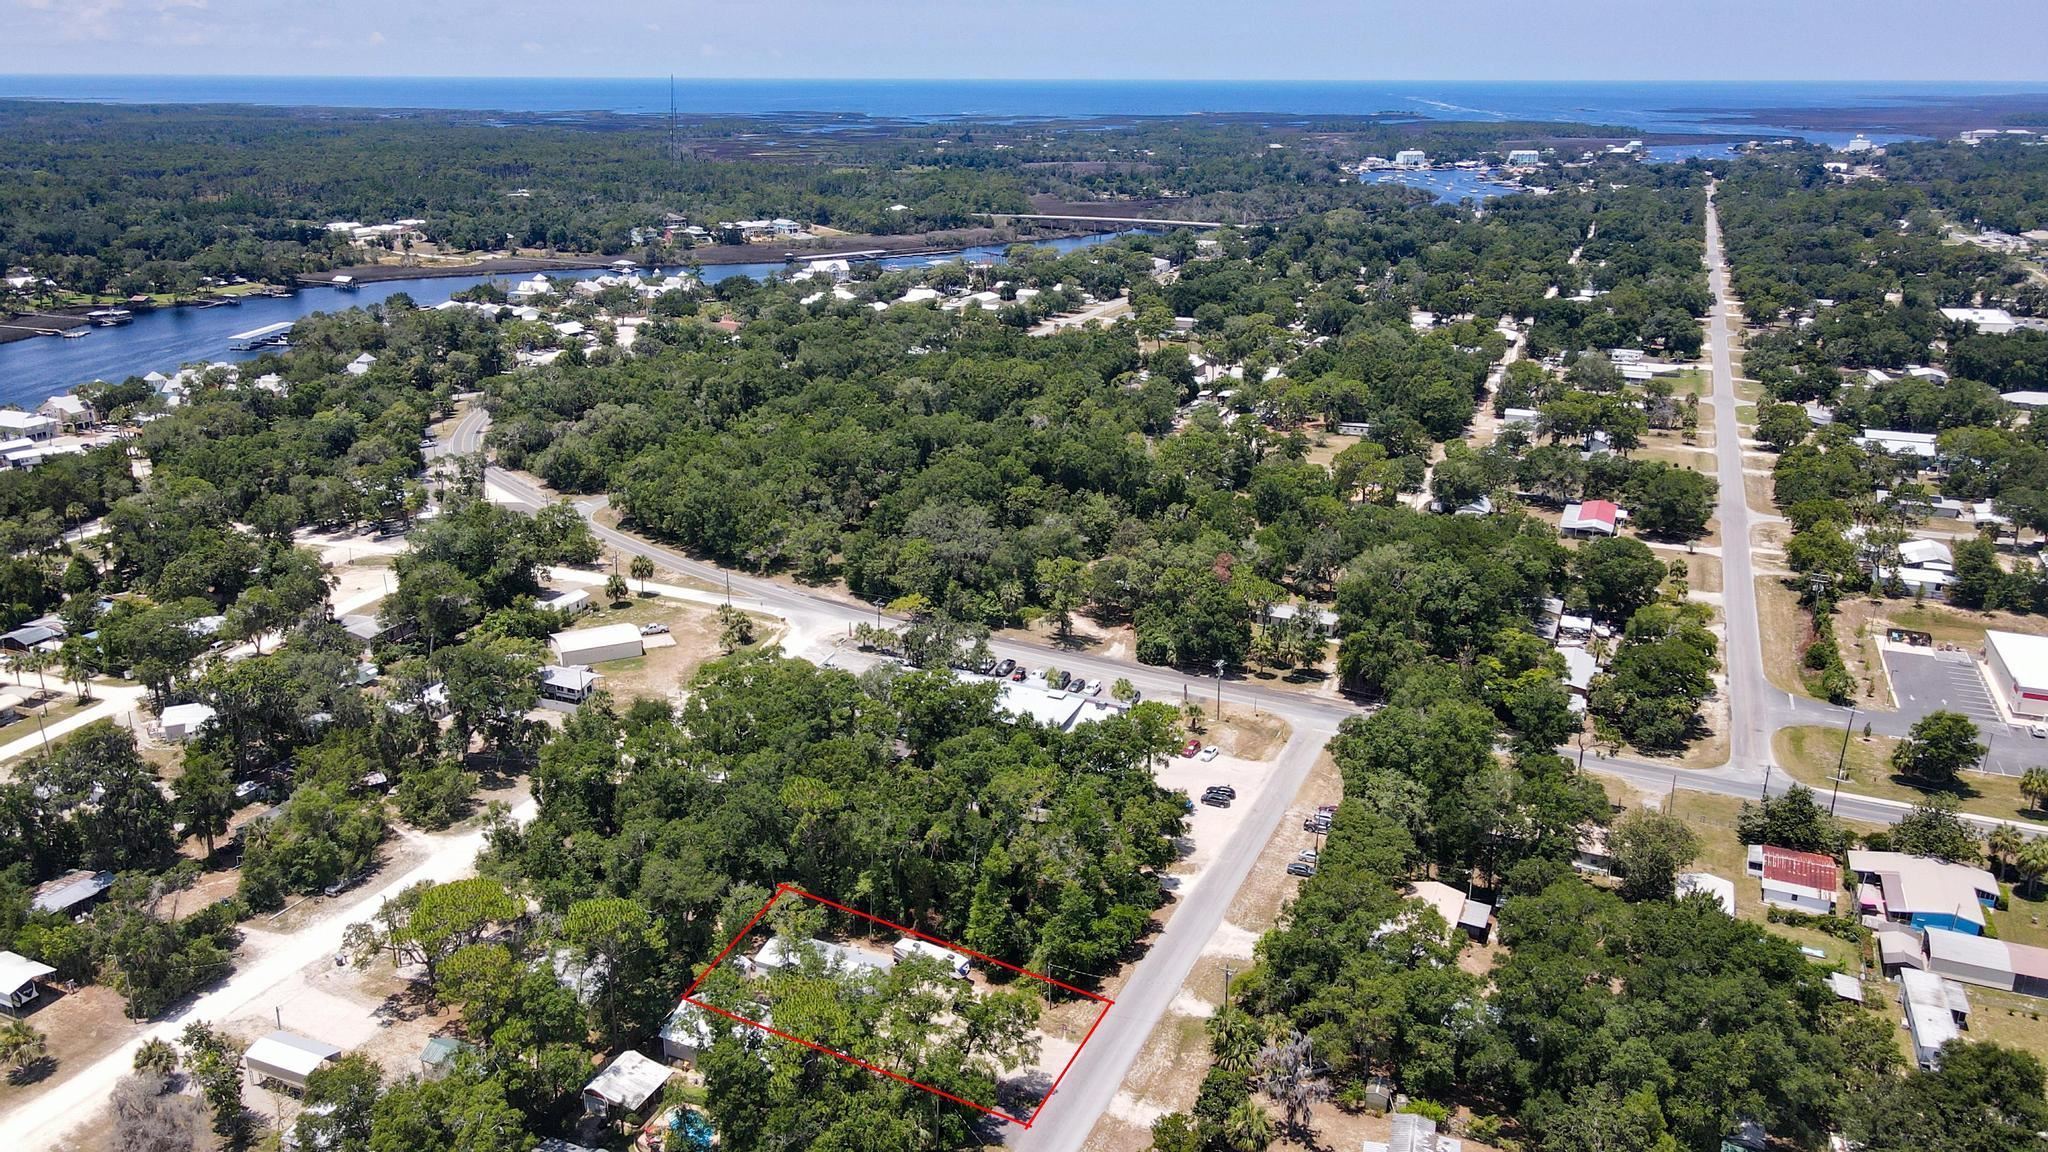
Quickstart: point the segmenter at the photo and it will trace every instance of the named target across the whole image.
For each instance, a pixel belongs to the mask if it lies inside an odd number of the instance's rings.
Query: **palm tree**
[[[1990,833],[1987,840],[1987,853],[1994,865],[2002,872],[2010,868],[2024,847],[2024,838],[2012,826],[2001,824]]]
[[[1226,1004],[1211,1020],[1209,1027],[1212,1052],[1216,1067],[1233,1072],[1251,1072],[1263,1046],[1263,1032],[1256,1019],[1246,1012]]]
[[[2040,882],[2044,876],[2048,876],[2048,836],[2030,838],[2017,855],[2015,864],[2025,883],[2037,891]]]
[[[159,1039],[149,1039],[137,1050],[133,1062],[134,1071],[151,1073],[166,1080],[177,1070],[178,1056],[176,1049],[166,1041]]]
[[[2026,770],[2019,783],[2019,791],[2028,800],[2030,808],[2037,811],[2048,810],[2048,767],[2035,766]]]
[[[4,1064],[16,1073],[43,1058],[47,1052],[46,1039],[42,1033],[25,1021],[13,1020],[0,1027],[0,1064]]]
[[[634,555],[629,564],[629,570],[632,578],[644,584],[655,575],[655,566],[650,557],[643,555]]]
[[[1274,1127],[1270,1116],[1254,1099],[1247,1097],[1226,1115],[1223,1125],[1225,1140],[1235,1152],[1260,1152],[1270,1144],[1274,1135]]]
[[[626,579],[615,571],[607,579],[605,589],[607,595],[611,602],[616,603],[623,601],[628,598],[629,590]]]

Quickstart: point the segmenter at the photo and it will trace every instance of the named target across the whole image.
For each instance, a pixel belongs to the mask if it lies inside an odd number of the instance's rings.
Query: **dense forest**
[[[632,239],[635,228],[659,232],[671,212],[713,232],[721,221],[778,218],[860,234],[914,234],[988,225],[979,213],[1027,211],[1031,196],[1144,203],[1146,210],[1190,218],[1265,219],[1354,204],[1427,198],[1358,184],[1339,165],[1412,145],[1451,160],[1499,150],[1502,140],[1598,134],[1587,126],[1412,124],[1342,116],[1276,125],[1256,117],[1141,119],[1135,122],[923,123],[884,121],[692,118],[671,128],[666,119],[596,114],[567,119],[462,113],[71,105],[0,101],[0,264],[27,269],[67,290],[191,292],[206,277],[270,280],[365,259],[368,254],[324,230],[326,222],[418,219],[427,241],[453,250],[532,248],[612,255],[644,252]]]

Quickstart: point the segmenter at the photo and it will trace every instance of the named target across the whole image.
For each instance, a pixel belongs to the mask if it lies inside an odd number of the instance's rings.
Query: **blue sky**
[[[2048,26],[2037,0],[1376,0],[698,0],[47,0],[0,0],[8,47],[0,72],[83,73],[729,77],[1416,80],[2048,80]]]

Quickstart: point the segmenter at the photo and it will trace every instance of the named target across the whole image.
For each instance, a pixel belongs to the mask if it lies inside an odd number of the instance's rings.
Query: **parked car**
[[[1099,696],[1104,689],[1104,681],[1097,680],[1090,683],[1088,687],[1088,694],[1092,696]]]
[[[1232,798],[1218,793],[1211,792],[1203,794],[1202,803],[1208,805],[1223,808],[1231,807]]]
[[[1297,860],[1287,865],[1286,872],[1290,875],[1306,878],[1316,876],[1317,870],[1316,865]]]
[[[249,801],[261,798],[267,791],[267,783],[259,780],[249,780],[239,783],[234,790],[234,796],[239,801]]]
[[[1219,756],[1219,747],[1211,745],[1204,748],[1200,755],[1200,759],[1205,762],[1213,761]]]
[[[1297,860],[1310,865],[1316,865],[1319,860],[1319,853],[1313,849],[1303,849],[1298,855]]]
[[[1327,833],[1330,828],[1330,816],[1319,813],[1304,818],[1303,830],[1319,833]]]
[[[996,665],[994,675],[999,678],[1010,676],[1017,666],[1014,660],[1005,658]]]
[[[1180,753],[1181,757],[1192,758],[1200,752],[1202,746],[1200,740],[1190,739],[1182,746]]]
[[[2048,739],[2048,723],[2036,721],[2029,725],[2029,732],[2033,737],[2038,738]]]
[[[639,630],[641,635],[646,636],[666,634],[670,632],[670,628],[666,623],[656,623],[643,624]]]
[[[1027,674],[1026,670],[1022,667],[1018,667],[1009,675],[1009,679],[1014,682],[1022,682],[1026,680]]]
[[[1231,799],[1236,799],[1236,793],[1234,787],[1227,785],[1211,785],[1205,792],[1226,796]]]

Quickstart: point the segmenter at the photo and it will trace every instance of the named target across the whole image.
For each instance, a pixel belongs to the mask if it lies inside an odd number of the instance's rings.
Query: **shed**
[[[571,614],[587,611],[592,607],[589,594],[586,590],[578,588],[545,590],[539,597],[539,606],[545,609]]]
[[[612,660],[640,657],[644,651],[643,639],[638,629],[629,623],[554,633],[550,641],[558,665],[590,665]]]
[[[1839,999],[1861,1004],[1865,1001],[1861,982],[1854,977],[1840,972],[1829,972],[1825,980],[1830,988]]]
[[[1936,974],[1987,987],[2009,990],[2014,987],[2015,973],[2007,945],[1997,939],[1938,928],[1927,928],[1924,934],[1928,970]]]
[[[61,627],[39,624],[28,624],[0,634],[0,647],[13,651],[27,651],[52,641],[62,639],[64,632]]]
[[[661,1090],[673,1073],[672,1069],[631,1049],[621,1053],[585,1087],[582,1093],[586,1114],[609,1117],[614,1111],[639,1112]]]
[[[456,1061],[462,1053],[476,1050],[474,1046],[458,1038],[446,1036],[433,1036],[427,1041],[419,1055],[422,1078],[436,1080],[445,1077],[453,1068]]]
[[[195,735],[205,725],[213,720],[217,714],[212,707],[199,703],[186,703],[171,706],[164,709],[160,717],[160,724],[164,740],[176,743],[183,743]]]
[[[38,982],[54,974],[56,970],[51,966],[28,959],[12,951],[0,951],[0,1006],[12,1014],[38,999],[40,994]]]
[[[342,1053],[339,1047],[293,1033],[281,1030],[272,1032],[257,1041],[246,1051],[244,1061],[247,1072],[255,1081],[274,1080],[303,1092],[310,1074]]]

